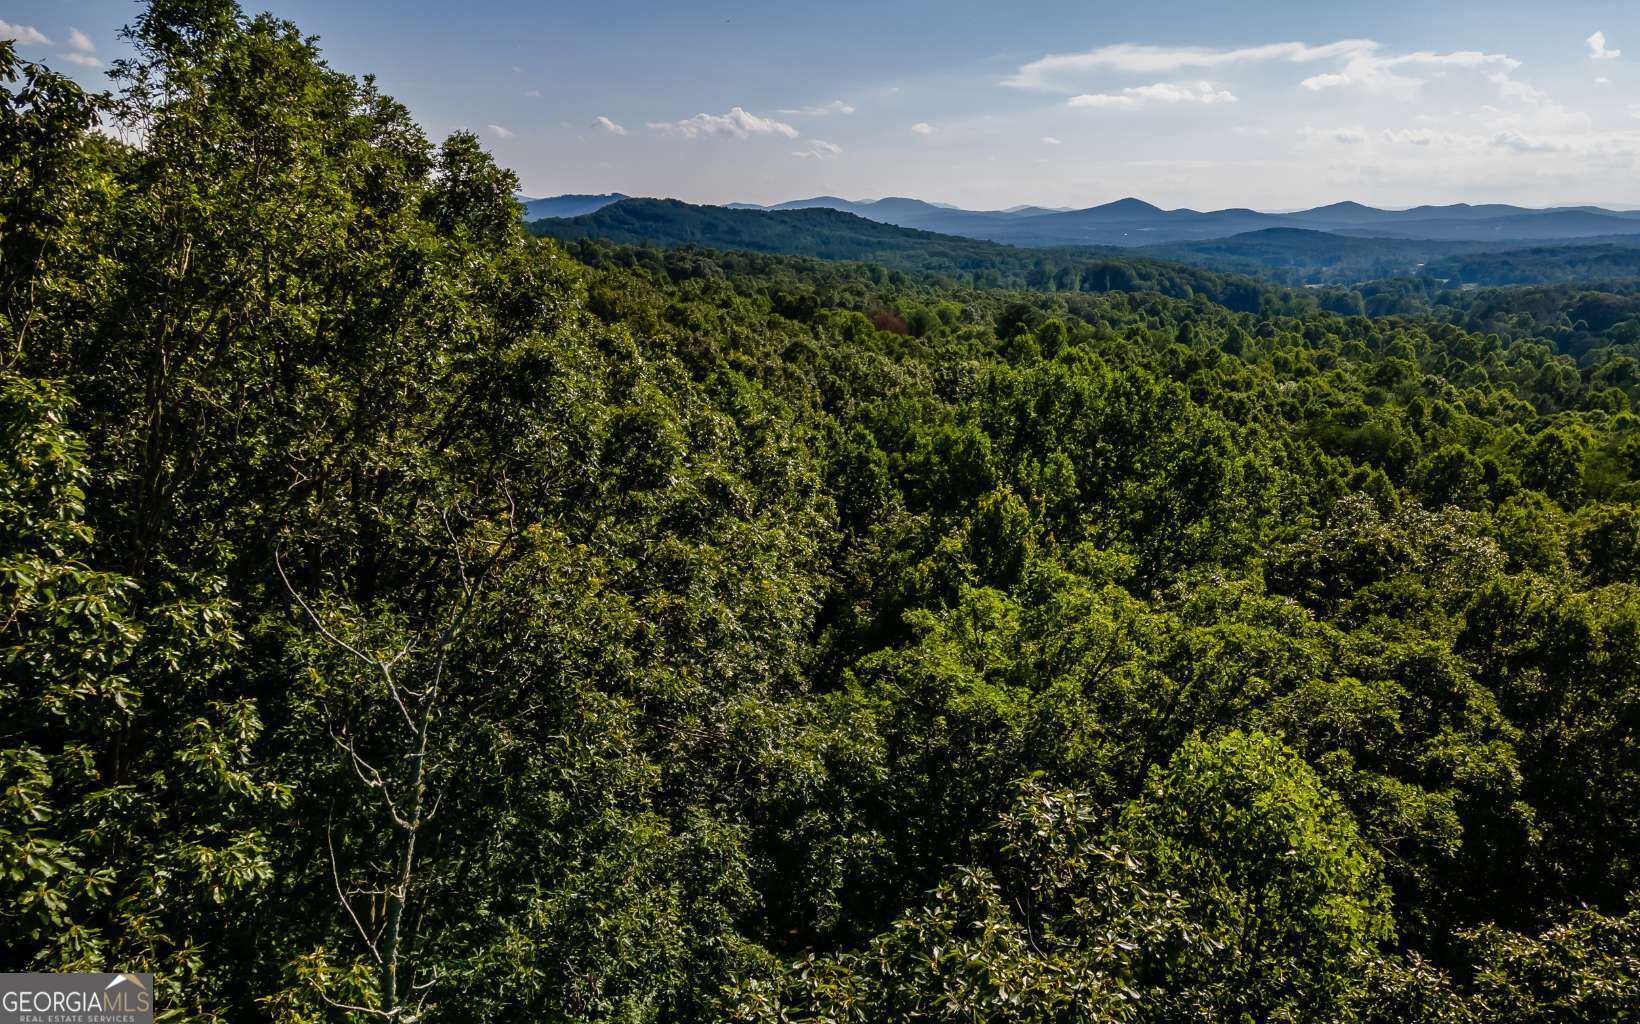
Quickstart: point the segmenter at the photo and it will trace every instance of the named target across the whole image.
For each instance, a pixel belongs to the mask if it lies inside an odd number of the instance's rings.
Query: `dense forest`
[[[150,970],[163,1020],[239,1022],[1345,1022],[1458,1024],[1634,1021],[1640,994],[1640,297],[1619,287],[1481,290],[1439,302],[1417,282],[1384,283],[1411,311],[1343,316],[1303,294],[1179,267],[1175,278],[1231,289],[1049,288],[802,257],[541,240],[522,227],[514,180],[465,132],[435,144],[374,82],[334,71],[294,25],[217,0],[153,0],[134,21],[113,94],[91,95],[0,42],[0,960],[5,971]]]

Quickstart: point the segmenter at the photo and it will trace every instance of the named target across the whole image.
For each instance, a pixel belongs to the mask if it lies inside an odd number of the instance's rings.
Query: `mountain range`
[[[1133,249],[1093,248],[1031,249],[886,224],[824,207],[766,211],[686,204],[676,200],[626,199],[574,218],[536,220],[528,226],[533,233],[571,243],[586,241],[669,248],[694,245],[715,250],[814,257],[819,259],[868,262],[890,271],[925,273],[981,288],[1049,288],[1080,291],[1145,291],[1180,297],[1200,295],[1240,312],[1296,307],[1290,293],[1179,261],[1152,259]]]
[[[1502,204],[1423,206],[1402,210],[1381,209],[1354,202],[1343,202],[1301,211],[1269,213],[1239,207],[1205,212],[1185,208],[1168,210],[1132,197],[1088,208],[1063,210],[1030,205],[995,211],[966,210],[904,197],[857,201],[822,196],[765,206],[742,203],[725,204],[728,209],[774,212],[821,207],[896,226],[1022,246],[1145,246],[1226,238],[1250,232],[1278,228],[1324,232],[1348,237],[1463,242],[1540,241],[1606,238],[1640,235],[1640,212],[1587,206],[1538,209]],[[626,197],[612,194],[604,196],[563,196],[526,202],[526,219],[581,216]]]
[[[1103,275],[1106,261],[1120,257],[1131,266],[1146,260],[1190,265],[1215,272],[1250,275],[1283,285],[1347,285],[1407,275],[1432,277],[1449,286],[1542,283],[1579,279],[1640,278],[1640,232],[1581,237],[1408,238],[1385,232],[1385,225],[1397,225],[1397,213],[1346,204],[1303,213],[1316,223],[1359,225],[1377,219],[1379,227],[1352,227],[1352,233],[1293,227],[1263,227],[1219,238],[1190,238],[1142,245],[1021,245],[891,224],[824,205],[792,204],[783,209],[695,205],[672,200],[626,198],[604,204],[590,214],[532,220],[531,231],[563,240],[593,239],[623,244],[670,246],[697,245],[712,248],[874,262],[893,268],[939,273],[970,281],[1034,287],[1091,264]],[[1531,214],[1498,214],[1496,208],[1444,207],[1414,211],[1399,224],[1476,226]],[[1640,226],[1640,217],[1607,214],[1617,224]],[[1060,215],[1046,210],[1022,215],[1039,221]],[[1132,204],[1089,218],[1121,216]],[[1572,210],[1573,219],[1588,221],[1589,211]],[[1008,218],[1001,212],[969,215]]]

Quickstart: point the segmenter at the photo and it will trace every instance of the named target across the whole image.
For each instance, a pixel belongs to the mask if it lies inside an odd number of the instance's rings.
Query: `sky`
[[[896,195],[989,210],[1025,203],[1080,208],[1133,195],[1165,207],[1294,209],[1348,199],[1387,207],[1450,202],[1640,206],[1640,0],[1287,2],[1225,3],[1173,0],[782,2],[578,2],[269,0],[264,6],[318,37],[331,65],[354,74],[374,73],[435,138],[461,128],[479,133],[499,161],[517,172],[526,195],[617,192],[707,202],[773,202],[824,194],[856,199]],[[0,0],[0,37],[18,38],[20,52],[102,88],[106,63],[125,52],[116,33],[138,10],[130,0]]]

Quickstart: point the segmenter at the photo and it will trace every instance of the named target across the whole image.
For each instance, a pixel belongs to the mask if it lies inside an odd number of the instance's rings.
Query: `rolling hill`
[[[1149,258],[1129,250],[1088,248],[1032,249],[884,224],[830,208],[767,210],[692,205],[675,200],[627,199],[575,218],[539,220],[529,225],[534,234],[570,242],[582,240],[667,247],[696,245],[706,248],[872,262],[894,270],[940,275],[980,287],[1005,287],[1073,291],[1152,291],[1175,296],[1203,295],[1236,309],[1248,311],[1292,306],[1300,297],[1244,276],[1226,276],[1205,268]]]
[[[844,212],[880,223],[1029,247],[1090,245],[1138,247],[1226,238],[1260,230],[1281,228],[1378,238],[1490,242],[1567,240],[1640,234],[1640,212],[1609,210],[1590,206],[1535,209],[1501,204],[1421,206],[1406,210],[1386,210],[1348,201],[1306,210],[1273,213],[1241,208],[1215,210],[1165,209],[1132,197],[1084,209],[1054,210],[1033,206],[994,211],[966,210],[904,197],[856,201],[828,195],[771,205],[730,204],[730,209],[776,211],[823,208]]]
[[[1348,285],[1394,277],[1424,275],[1460,284],[1548,283],[1577,277],[1618,278],[1640,275],[1640,236],[1618,234],[1555,245],[1532,239],[1428,239],[1287,227],[1263,227],[1222,237],[1189,239],[1139,246],[1016,245],[890,224],[826,206],[793,205],[785,209],[698,206],[674,200],[623,199],[577,217],[532,221],[533,232],[563,240],[594,239],[625,244],[682,245],[875,262],[894,269],[936,273],[981,284],[1077,289],[1088,266],[1098,265],[1107,277],[1115,261],[1145,268],[1139,278],[1178,277],[1182,264],[1219,274],[1248,275],[1285,286]],[[1135,201],[1072,213],[1113,230],[1167,212]],[[1424,216],[1420,222],[1485,227],[1500,218],[1449,210],[1445,216]],[[1226,218],[1256,223],[1269,216],[1245,211],[1220,211]],[[1370,217],[1356,209],[1319,213],[1320,217]],[[900,208],[932,218],[930,203]],[[1044,221],[1067,215],[1044,210],[1029,219]],[[1045,234],[1054,238],[1073,237],[1069,231]]]

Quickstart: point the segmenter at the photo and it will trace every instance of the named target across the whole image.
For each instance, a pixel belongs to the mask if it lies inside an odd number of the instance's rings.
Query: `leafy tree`
[[[1194,951],[1162,966],[1161,989],[1190,994],[1176,1012],[1187,1017],[1199,1010],[1219,1019],[1334,1019],[1361,996],[1361,966],[1394,932],[1377,857],[1363,844],[1348,812],[1315,775],[1276,740],[1263,734],[1232,732],[1215,741],[1192,739],[1149,778],[1144,797],[1126,808],[1118,833],[1141,860],[1150,863],[1156,882],[1188,894],[1206,933],[1223,948],[1207,956]]]

